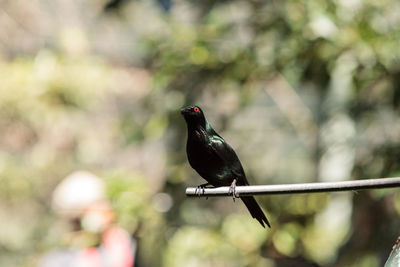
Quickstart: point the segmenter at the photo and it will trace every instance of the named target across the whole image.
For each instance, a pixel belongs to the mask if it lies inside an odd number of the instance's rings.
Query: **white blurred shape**
[[[346,115],[339,113],[331,118],[323,127],[321,132],[321,136],[324,144],[327,149],[324,153],[319,164],[320,174],[321,181],[336,181],[349,179],[354,165],[355,155],[355,149],[352,143],[356,133],[354,122]]]
[[[352,199],[351,195],[347,194],[342,194],[340,195],[335,195],[331,200],[326,208],[322,212],[317,215],[316,220],[316,224],[324,228],[328,231],[337,230],[342,227],[349,224],[349,219],[351,215],[352,209]]]
[[[311,229],[305,241],[306,250],[310,250],[310,253],[313,253],[313,258],[321,264],[325,266],[334,261],[337,256],[338,248],[345,242],[350,230],[351,223],[352,203],[352,194],[342,194],[333,195],[327,207],[320,213],[316,216],[315,223],[315,227]]]
[[[39,51],[39,52],[36,56],[34,62],[34,72],[37,77],[40,81],[47,82],[52,76],[55,69],[56,69],[57,61],[54,54],[50,51],[44,49]],[[44,91],[44,87],[33,87],[36,89],[35,93],[38,94],[42,93]]]
[[[78,215],[81,213],[93,203],[103,200],[105,195],[104,183],[100,178],[89,172],[85,171],[76,171],[66,177],[56,188],[53,193],[52,207],[55,211],[64,215],[71,216]]]
[[[339,57],[332,72],[332,79],[331,77],[329,96],[328,98],[330,102],[327,108],[337,109],[342,108],[344,104],[349,102],[353,96],[353,71],[357,68],[358,64],[356,56],[351,52],[346,52]]]
[[[320,15],[311,21],[310,25],[311,29],[315,35],[326,38],[332,38],[337,35],[338,31],[338,30],[335,24],[328,17],[321,15]]]
[[[356,10],[364,4],[363,1],[359,0],[338,0],[337,2],[342,6],[346,8],[348,8],[352,10],[352,11]]]
[[[320,176],[322,181],[334,181],[347,180],[349,177],[354,164],[355,153],[353,148],[343,145],[339,145],[331,148],[324,154],[321,160],[320,165]]]
[[[157,193],[153,198],[153,204],[155,209],[160,212],[165,212],[169,211],[173,204],[173,200],[171,196],[169,194],[165,193]]]
[[[78,27],[66,27],[62,29],[61,29],[59,38],[61,46],[65,51],[68,54],[72,56],[80,56],[84,54],[88,51],[89,47],[89,43],[88,42],[87,37],[83,29]]]
[[[113,223],[114,219],[114,213],[112,208],[110,204],[106,201],[97,202],[86,209],[81,221],[83,229],[93,232],[99,233],[103,231]]]

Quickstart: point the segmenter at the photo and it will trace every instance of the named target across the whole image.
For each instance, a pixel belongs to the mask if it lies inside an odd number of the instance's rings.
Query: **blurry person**
[[[46,254],[39,263],[39,267],[130,267],[134,266],[134,258],[136,250],[136,243],[129,233],[115,224],[115,214],[110,204],[105,197],[103,180],[88,172],[82,171],[78,171],[73,173],[65,178],[56,188],[53,193],[52,206],[53,210],[65,220],[67,220],[72,228],[72,232],[67,234],[68,249],[57,249]]]

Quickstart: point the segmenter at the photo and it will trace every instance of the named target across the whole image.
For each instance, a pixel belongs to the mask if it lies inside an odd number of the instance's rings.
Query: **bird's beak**
[[[187,112],[187,108],[182,108],[180,112],[181,112],[182,115],[185,115]]]

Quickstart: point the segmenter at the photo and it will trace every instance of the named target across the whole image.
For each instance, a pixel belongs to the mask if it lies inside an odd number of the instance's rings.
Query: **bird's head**
[[[193,105],[195,106],[189,106],[185,108],[181,109],[181,113],[186,121],[187,124],[192,126],[196,125],[200,125],[205,126],[206,124],[206,120],[203,112],[199,106]]]

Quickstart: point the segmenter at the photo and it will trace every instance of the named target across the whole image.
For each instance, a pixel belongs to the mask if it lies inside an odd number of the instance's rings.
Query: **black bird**
[[[235,197],[235,185],[249,185],[244,172],[242,165],[235,152],[231,147],[210,125],[204,115],[200,107],[196,106],[190,106],[180,110],[186,122],[188,131],[187,147],[186,148],[188,160],[192,168],[196,170],[208,183],[198,186],[203,188],[209,184],[216,187],[225,186],[230,186],[234,197]],[[270,227],[268,220],[254,198],[251,196],[244,196],[239,198],[243,201],[253,218],[257,219],[261,225],[265,228],[264,222]]]

